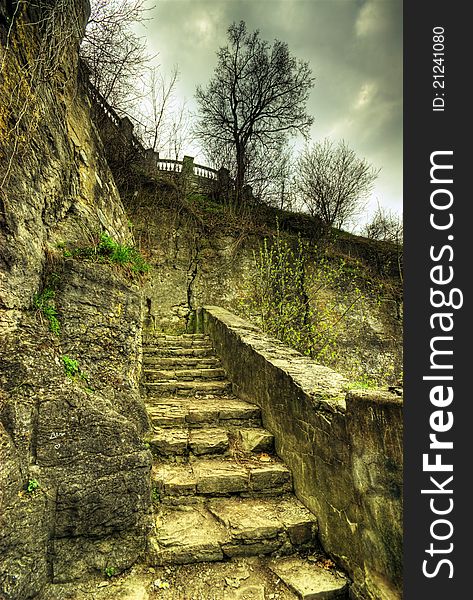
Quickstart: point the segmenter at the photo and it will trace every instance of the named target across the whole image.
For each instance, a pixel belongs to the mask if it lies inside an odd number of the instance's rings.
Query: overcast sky
[[[150,10],[146,31],[150,51],[155,54],[163,73],[171,73],[173,66],[178,66],[180,75],[177,92],[183,99],[188,98],[190,109],[195,109],[194,94],[197,84],[206,85],[216,65],[216,50],[227,43],[226,30],[233,21],[245,20],[249,30],[259,29],[262,38],[271,41],[278,39],[287,43],[292,54],[309,62],[316,80],[310,96],[308,110],[316,118],[311,130],[311,140],[316,141],[328,136],[335,140],[343,139],[360,154],[381,170],[369,207],[370,213],[376,206],[376,202],[398,213],[402,212],[402,0],[146,0]]]

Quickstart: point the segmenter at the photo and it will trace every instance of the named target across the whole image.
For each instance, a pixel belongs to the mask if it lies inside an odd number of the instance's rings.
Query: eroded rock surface
[[[145,544],[147,514],[150,502],[149,478],[150,456],[140,440],[148,420],[138,393],[140,304],[138,293],[129,289],[121,278],[104,265],[78,265],[71,263],[62,274],[57,293],[62,329],[59,337],[52,334],[34,311],[16,313],[14,322],[10,311],[3,311],[10,327],[0,344],[0,382],[2,390],[0,418],[2,436],[0,538],[2,590],[6,598],[26,598],[41,587],[50,574],[55,581],[68,581],[112,566],[117,572],[135,562],[142,552]],[[78,362],[80,375],[67,376],[63,359],[65,355]],[[122,304],[121,317],[112,316],[119,300]],[[37,489],[27,491],[33,481],[38,483]],[[80,331],[80,315],[87,331]]]

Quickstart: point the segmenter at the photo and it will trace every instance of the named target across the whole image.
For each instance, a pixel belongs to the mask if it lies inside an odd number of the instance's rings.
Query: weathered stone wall
[[[0,310],[0,419],[2,440],[0,466],[0,590],[6,598],[28,598],[38,591],[47,579],[69,581],[111,567],[118,572],[134,563],[144,549],[150,499],[149,478],[151,457],[140,439],[149,422],[138,392],[141,363],[141,302],[139,291],[130,287],[126,279],[106,265],[69,260],[62,268],[56,264],[57,280],[56,301],[61,327],[59,337],[48,331],[48,324],[34,311]],[[78,361],[82,376],[67,377],[62,356]],[[39,489],[33,493],[26,492],[30,480],[39,482]]]
[[[402,400],[395,395],[378,390],[347,392],[348,382],[339,374],[310,360],[273,339],[264,336],[256,327],[221,308],[206,307],[202,313],[204,331],[210,335],[237,394],[242,398],[260,405],[263,411],[264,426],[275,435],[277,452],[293,470],[296,495],[318,516],[321,540],[325,550],[334,556],[353,578],[353,597],[374,600],[395,600],[402,596]]]
[[[89,0],[73,0],[61,3],[53,0],[40,3],[20,3],[18,10],[3,8],[0,18],[0,161],[0,306],[7,308],[24,308],[30,305],[32,296],[40,286],[49,253],[61,242],[88,243],[104,229],[118,241],[123,242],[132,238],[123,206],[104,156],[103,148],[90,116],[91,108],[78,77],[78,46],[89,11]]]
[[[127,204],[127,211],[133,224],[136,239],[152,266],[152,271],[143,288],[145,323],[148,328],[158,332],[175,333],[184,332],[195,308],[204,304],[217,304],[236,310],[248,291],[248,284],[254,265],[252,252],[258,248],[259,238],[253,236],[242,241],[235,236],[222,230],[207,231],[180,209],[177,197],[172,207],[164,208],[160,203],[159,194],[171,194],[168,190],[161,192],[157,186],[155,193],[159,198],[153,201],[153,192],[132,194],[132,201]]]
[[[36,3],[0,3],[0,282],[0,599],[21,600],[35,596],[47,580],[65,581],[110,568],[117,573],[135,562],[144,548],[150,501],[149,476],[151,457],[140,440],[149,423],[137,390],[141,367],[141,340],[142,308],[141,292],[123,273],[102,263],[65,259],[58,245],[91,246],[103,230],[119,242],[133,242],[128,220],[103,153],[103,148],[90,116],[90,106],[82,90],[77,71],[78,45],[89,9],[87,0],[47,1]],[[40,294],[53,273],[60,334],[49,332],[47,321],[34,304],[34,294]],[[62,357],[77,361],[83,376],[67,377]],[[26,489],[34,480],[39,486],[34,492]]]

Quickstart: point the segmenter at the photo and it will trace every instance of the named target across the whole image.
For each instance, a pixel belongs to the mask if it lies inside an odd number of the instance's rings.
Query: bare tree
[[[362,233],[368,238],[392,242],[398,245],[402,245],[403,239],[403,228],[402,217],[385,208],[380,206],[378,202],[377,209],[374,214],[371,221],[363,227]]]
[[[193,141],[193,137],[190,112],[187,107],[186,100],[182,100],[172,112],[169,125],[168,142],[167,153],[168,151],[168,156],[177,160],[183,153],[185,146],[189,146]]]
[[[173,71],[169,80],[165,79],[155,67],[149,71],[149,78],[144,95],[146,108],[143,116],[145,121],[145,129],[143,133],[144,138],[148,144],[153,150],[158,151],[169,142],[167,140],[169,129],[169,113],[172,109],[173,95],[178,76],[178,72],[176,68]]]
[[[190,115],[185,102],[179,99],[176,93],[176,85],[180,74],[175,66],[169,77],[164,77],[158,68],[150,68],[142,79],[143,84],[141,94],[142,100],[130,116],[135,123],[135,133],[146,147],[151,148],[165,157],[178,159],[182,154],[183,148],[192,142],[191,136]]]
[[[137,89],[136,82],[141,76],[150,58],[147,54],[145,41],[136,34],[133,27],[138,23],[142,23],[146,17],[145,0],[91,0],[91,13],[81,48],[81,56],[88,68],[91,83],[98,89],[101,94],[113,107],[126,113],[137,99]]]
[[[272,45],[260,39],[259,30],[249,33],[244,22],[231,24],[228,30],[229,45],[221,48],[217,53],[218,61],[212,78],[205,89],[199,86],[196,91],[196,97],[199,107],[200,117],[196,132],[211,157],[219,156],[228,162],[217,165],[229,168],[235,177],[236,202],[241,203],[243,189],[247,181],[252,154],[268,152],[282,146],[284,140],[296,133],[306,134],[314,119],[306,113],[306,102],[314,81],[308,63],[297,59],[290,55],[287,44],[277,40]]]
[[[365,201],[371,192],[379,171],[375,169],[364,159],[358,158],[354,151],[342,140],[335,146],[328,138],[310,147],[306,147],[297,161],[296,187],[301,201],[310,214],[320,218],[324,225],[329,227],[334,226],[340,228],[359,214],[365,205]]]

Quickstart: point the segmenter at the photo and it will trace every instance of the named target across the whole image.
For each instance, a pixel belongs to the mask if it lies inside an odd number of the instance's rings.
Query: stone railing
[[[205,166],[197,164],[194,164],[194,174],[199,177],[210,179],[215,180],[213,179],[218,179],[218,174],[219,172],[215,169]]]
[[[218,180],[218,171],[212,168],[194,163],[194,158],[186,155],[182,161],[177,160],[160,158],[158,153],[154,153],[154,157],[150,159],[152,162],[154,158],[157,169],[162,172],[179,173],[186,169],[186,163],[187,165],[187,170],[196,177],[212,180]],[[150,151],[147,152],[151,155]]]
[[[194,157],[184,156],[183,161],[159,157],[159,153],[150,148],[146,149],[134,133],[134,125],[128,117],[120,117],[116,112],[90,81],[88,77],[84,75],[83,79],[94,110],[98,113],[100,117],[98,125],[99,129],[109,137],[112,132],[121,139],[126,146],[133,150],[133,154],[139,156],[148,170],[155,170],[159,173],[167,174],[173,177],[179,176],[180,180],[184,179],[195,189],[205,186],[210,182],[219,180],[219,174],[222,170],[218,171],[210,167],[194,163]],[[228,172],[224,170],[223,176],[225,181],[228,181]]]
[[[318,517],[320,538],[325,550],[335,558],[353,579],[353,598],[374,600],[398,600],[402,595],[402,432],[403,428],[402,399],[394,394],[379,390],[351,390],[348,381],[332,370],[318,364],[274,339],[264,335],[258,328],[218,307],[206,307],[196,312],[197,328],[209,334],[236,393],[241,398],[258,404],[262,410],[264,426],[274,434],[277,452],[292,470],[296,495]]]
[[[90,81],[86,75],[83,79],[90,98],[92,99],[94,103],[104,114],[117,128],[121,128],[121,118],[105,99]]]
[[[159,156],[156,159],[156,166],[159,171],[176,173],[180,173],[182,170],[182,161],[175,160],[171,159],[160,159]]]

